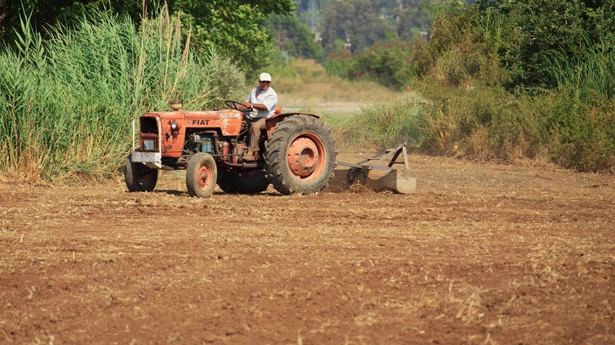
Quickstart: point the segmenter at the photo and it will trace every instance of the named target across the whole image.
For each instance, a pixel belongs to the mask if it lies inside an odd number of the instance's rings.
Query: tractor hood
[[[185,110],[161,112],[152,112],[141,115],[141,125],[143,125],[144,118],[156,117],[160,119],[160,133],[164,133],[177,131],[171,127],[176,126],[179,131],[184,132],[188,128],[201,128],[205,129],[214,128],[220,131],[220,135],[225,136],[229,136],[238,135],[241,129],[243,114],[239,111],[231,109],[223,109],[216,111],[189,111]]]

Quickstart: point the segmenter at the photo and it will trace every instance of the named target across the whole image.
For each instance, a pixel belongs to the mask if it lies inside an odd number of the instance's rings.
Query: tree
[[[293,0],[167,0],[171,14],[184,14],[193,30],[192,45],[199,51],[205,51],[211,46],[215,46],[220,53],[233,59],[246,71],[251,71],[268,64],[273,51],[273,43],[262,25],[269,14],[290,14],[295,9]],[[157,12],[163,0],[116,0],[112,1],[106,0],[0,0],[0,39],[10,44],[14,41],[13,28],[19,26],[19,16],[23,14],[31,15],[32,22],[43,35],[46,27],[61,23],[68,26],[77,19],[81,18],[94,8],[107,8],[115,13],[128,15],[138,24],[142,15]]]
[[[553,65],[563,59],[577,58],[582,61],[583,50],[579,48],[586,46],[586,41],[597,42],[613,39],[612,27],[615,23],[615,2],[608,0],[587,0],[583,1],[565,0],[538,0],[534,1],[500,0],[476,0],[476,8],[483,24],[486,37],[489,37],[489,45],[497,46],[503,65],[513,72],[513,85],[521,85],[552,88],[556,85],[556,76],[552,75]],[[492,34],[498,32],[497,36]]]
[[[421,0],[409,0],[403,1],[399,0],[397,6],[393,12],[397,28],[397,35],[401,40],[415,39],[421,36],[421,32],[429,29],[430,23],[427,14],[424,10],[427,5]]]
[[[0,0],[0,41],[11,43],[15,37],[13,29],[19,27],[20,16],[29,15],[32,23],[39,33],[45,35],[45,29],[58,23],[69,26],[75,23],[94,9],[106,8],[110,9],[114,12],[128,15],[137,22],[140,20],[143,10],[142,5],[145,4],[147,8],[153,9],[156,0],[139,1],[129,0],[115,0],[113,1],[105,0]]]
[[[341,39],[348,43],[351,51],[360,51],[372,45],[376,42],[385,38],[387,33],[392,31],[387,25],[384,20],[379,14],[379,10],[375,0],[331,0],[323,10],[322,36],[326,52],[336,51],[337,47],[336,40]]]
[[[263,26],[269,14],[291,14],[295,9],[293,0],[209,0],[205,1],[191,0],[173,0],[169,3],[173,10],[189,15],[194,26],[194,46],[199,51],[204,50],[211,46],[215,46],[221,53],[233,59],[246,71],[253,71],[269,64],[274,50],[274,46],[270,36]]]
[[[294,16],[274,15],[269,17],[265,24],[265,28],[270,32],[277,47],[286,52],[291,56],[318,60],[322,58],[322,50],[318,44],[314,39],[314,35],[308,26],[299,22],[298,18]]]

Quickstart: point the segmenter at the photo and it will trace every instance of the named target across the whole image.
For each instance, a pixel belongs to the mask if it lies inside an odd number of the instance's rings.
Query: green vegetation
[[[271,63],[275,46],[269,34],[262,26],[270,14],[290,14],[294,9],[294,3],[290,0],[226,0],[190,1],[177,0],[172,2],[169,7],[175,12],[188,15],[190,23],[193,23],[194,48],[199,55],[213,47],[222,55],[232,59],[241,67],[244,72],[253,72]]]
[[[5,49],[0,56],[0,105],[0,170],[14,172],[35,181],[41,178],[50,180],[85,175],[96,177],[110,176],[116,172],[133,142],[130,135],[132,121],[145,111],[166,109],[169,99],[182,97],[187,108],[200,109],[210,108],[222,98],[232,98],[243,88],[244,76],[230,62],[218,56],[214,50],[199,58],[191,54],[181,38],[179,20],[171,18],[164,9],[157,18],[144,20],[140,31],[136,32],[133,24],[128,18],[116,18],[107,13],[95,13],[90,20],[84,20],[72,31],[57,29],[51,33],[51,39],[43,42],[27,21],[22,21],[17,51]]]
[[[137,26],[141,25],[141,19],[156,16],[162,7],[166,7],[171,15],[181,17],[185,32],[191,32],[191,50],[199,56],[206,55],[213,47],[222,56],[231,59],[246,72],[251,72],[270,63],[275,47],[268,33],[262,26],[269,14],[291,14],[294,9],[293,0],[219,0],[197,1],[175,0],[145,0],[141,1],[129,0],[45,0],[11,0],[0,3],[0,40],[12,46],[16,37],[13,29],[19,26],[19,19],[25,13],[32,18],[32,24],[45,40],[50,37],[46,29],[56,27],[59,22],[70,30],[81,25],[82,19],[91,13],[103,10],[130,17]]]
[[[299,22],[297,18],[293,16],[287,16],[274,14],[269,16],[264,25],[267,30],[271,35],[276,44],[276,47],[288,56],[297,57],[305,59],[315,59],[320,60],[323,56],[323,52],[319,45],[314,41],[313,34],[307,26]]]
[[[615,81],[615,36],[609,31],[615,9],[610,3],[543,0],[529,4],[516,1],[486,1],[476,1],[477,6],[468,6],[453,1],[434,23],[430,43],[397,42],[381,43],[371,49],[351,55],[342,51],[330,56],[326,63],[327,71],[351,80],[373,80],[396,89],[417,91],[426,100],[417,117],[414,113],[408,115],[406,122],[419,125],[417,150],[430,153],[506,160],[529,158],[551,161],[565,167],[586,171],[613,171],[615,167]],[[385,119],[394,106],[390,106],[380,114]],[[410,131],[399,126],[396,131],[410,135]],[[411,101],[405,108],[414,108],[417,102]],[[374,117],[364,112],[363,117]]]

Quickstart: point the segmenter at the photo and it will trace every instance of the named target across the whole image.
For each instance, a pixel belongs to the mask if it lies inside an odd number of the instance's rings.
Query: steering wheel
[[[252,110],[251,106],[250,108],[246,108],[244,107],[242,102],[240,102],[232,100],[225,100],[224,103],[231,108],[242,111],[248,110],[250,111]]]

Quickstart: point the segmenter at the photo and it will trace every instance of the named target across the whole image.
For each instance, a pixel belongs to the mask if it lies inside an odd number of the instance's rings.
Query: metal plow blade
[[[407,159],[407,152],[406,147],[408,139],[404,139],[402,143],[395,148],[386,150],[372,157],[356,163],[340,162],[336,164],[350,167],[347,172],[346,185],[349,186],[359,184],[376,191],[390,190],[395,193],[404,194],[410,193],[416,191],[416,178],[410,176],[410,170]],[[396,164],[403,164],[403,168],[397,169],[392,167]],[[403,162],[396,162],[400,155],[403,156]]]

